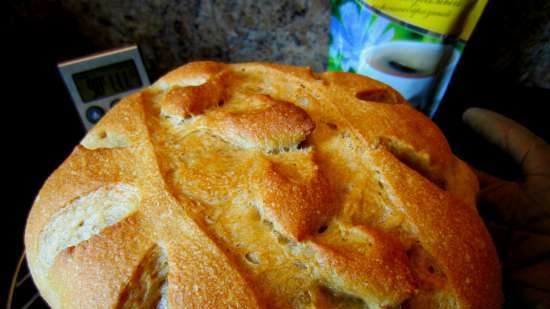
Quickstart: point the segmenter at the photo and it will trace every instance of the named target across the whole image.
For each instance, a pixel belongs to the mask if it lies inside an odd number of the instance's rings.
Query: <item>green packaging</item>
[[[488,1],[486,0],[357,0],[331,0],[330,38],[328,70],[353,72],[365,75],[390,85],[398,91],[417,108],[431,117],[436,113],[466,44]]]

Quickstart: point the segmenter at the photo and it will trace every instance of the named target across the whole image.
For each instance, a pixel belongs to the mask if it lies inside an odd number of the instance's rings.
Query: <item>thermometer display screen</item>
[[[77,88],[83,102],[89,102],[133,89],[142,87],[142,83],[135,64],[133,60],[128,60],[122,62],[116,63],[86,71],[77,73],[72,76]]]

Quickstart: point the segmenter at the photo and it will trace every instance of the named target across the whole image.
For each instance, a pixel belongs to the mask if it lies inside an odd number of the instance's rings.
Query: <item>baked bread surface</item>
[[[195,61],[170,72],[147,89],[123,99],[89,133],[45,183],[35,201],[27,222],[25,238],[29,267],[40,292],[52,308],[471,308],[499,308],[501,303],[499,265],[492,241],[474,207],[478,181],[467,165],[454,156],[439,129],[388,86],[365,77],[347,73],[314,73],[307,68],[261,63],[229,64]]]

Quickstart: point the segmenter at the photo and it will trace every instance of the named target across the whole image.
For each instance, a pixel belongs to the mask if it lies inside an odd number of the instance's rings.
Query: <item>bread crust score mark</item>
[[[54,308],[462,308],[499,308],[501,302],[499,269],[495,249],[475,209],[477,182],[469,168],[452,154],[442,134],[433,123],[414,110],[391,88],[365,77],[344,73],[314,73],[306,68],[260,63],[226,65],[213,62],[195,62],[174,70],[138,94],[125,98],[100,121],[42,188],[29,215],[25,237],[30,271],[45,300]]]

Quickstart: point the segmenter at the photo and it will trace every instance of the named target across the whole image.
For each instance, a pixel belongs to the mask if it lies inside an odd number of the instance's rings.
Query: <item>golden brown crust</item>
[[[113,308],[117,306],[124,287],[130,280],[133,273],[146,253],[154,244],[149,241],[144,241],[143,236],[136,230],[140,225],[139,219],[135,217],[130,217],[104,230],[101,236],[96,236],[64,251],[57,258],[55,264],[51,267],[49,281],[52,288],[56,293],[58,302],[62,306],[55,306],[61,308]],[[109,268],[104,266],[117,264],[117,268]]]
[[[397,307],[405,300],[412,296],[416,288],[416,283],[409,266],[407,257],[400,243],[391,236],[365,226],[355,226],[340,232],[340,238],[326,241],[323,236],[315,242],[313,246],[318,252],[321,271],[330,285],[343,292],[352,294],[366,300],[367,303],[376,303],[386,307]]]
[[[277,151],[295,147],[309,135],[313,130],[315,126],[313,122],[306,112],[290,103],[273,99],[265,95],[252,95],[253,101],[260,101],[260,108],[245,112],[222,111],[214,113],[212,121],[208,124],[211,129],[216,131],[217,135],[234,144],[241,147],[259,149],[266,151]]]
[[[310,69],[265,63],[227,64],[197,61],[170,72],[151,87],[123,100],[99,122],[44,184],[29,215],[25,236],[29,268],[42,295],[53,308],[238,308],[499,308],[501,303],[499,266],[495,250],[474,205],[478,182],[468,166],[454,156],[439,129],[388,86],[365,77],[344,73],[314,74]]]
[[[302,180],[289,178],[288,173],[280,172],[285,168],[277,163],[266,162],[267,166],[261,168],[261,174],[257,176],[260,180],[256,186],[258,195],[257,206],[262,214],[275,225],[276,230],[288,237],[298,241],[304,240],[307,236],[311,235],[330,219],[336,211],[335,204],[331,199],[331,193],[327,182],[317,166],[311,166],[308,179]],[[307,170],[308,166],[304,164],[303,168]]]
[[[164,96],[161,102],[161,112],[162,114],[174,117],[185,118],[201,114],[208,109],[216,106],[222,102],[222,93],[223,85],[222,83],[223,77],[221,73],[210,78],[202,84],[195,86],[175,86],[169,89]]]

